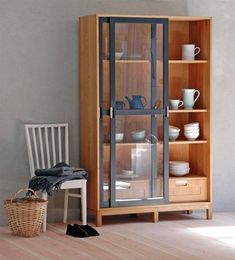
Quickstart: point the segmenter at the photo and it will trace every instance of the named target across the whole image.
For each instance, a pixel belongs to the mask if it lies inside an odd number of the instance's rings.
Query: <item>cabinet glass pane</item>
[[[157,100],[156,104],[157,108],[163,108],[163,88],[164,90],[163,83],[163,51],[164,53],[163,46],[163,26],[162,24],[158,24],[156,28],[157,32],[156,33],[157,37],[156,42],[156,59],[157,57],[156,66],[156,84],[157,92],[156,90],[157,96]]]
[[[102,27],[103,32],[102,39],[102,65],[103,73],[102,77],[103,81],[103,95],[102,102],[101,104],[104,109],[109,109],[110,107],[110,62],[109,58],[110,54],[109,49],[110,40],[109,33],[109,24],[107,23],[103,23],[103,29]]]
[[[115,23],[115,91],[116,109],[148,109],[156,107],[161,108],[163,107],[163,28],[162,24],[127,23]]]
[[[116,187],[116,191],[115,195],[116,201],[129,200],[139,200],[144,199],[159,198],[163,197],[163,144],[161,140],[158,140],[158,134],[159,132],[162,139],[162,123],[163,117],[159,115],[157,120],[153,119],[148,115],[139,115],[137,116],[116,116],[115,151],[115,165]],[[152,133],[153,129],[155,134]]]
[[[102,201],[109,201],[110,197],[110,188],[109,190],[110,182],[110,119],[108,116],[104,116],[102,123],[103,123],[103,129],[102,134],[103,142],[102,147],[103,147],[102,151],[103,157],[102,169],[103,167],[102,173],[103,171],[102,178],[103,182],[101,186],[102,188],[103,186],[103,192],[100,194],[103,194],[103,198]]]

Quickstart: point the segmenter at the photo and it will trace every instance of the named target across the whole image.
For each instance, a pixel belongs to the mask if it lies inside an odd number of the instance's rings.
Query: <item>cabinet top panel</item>
[[[122,17],[139,18],[166,18],[170,20],[171,21],[194,21],[207,20],[211,20],[212,18],[212,17],[194,16],[163,16],[145,15],[136,15],[112,14],[95,14],[90,16],[105,17]]]

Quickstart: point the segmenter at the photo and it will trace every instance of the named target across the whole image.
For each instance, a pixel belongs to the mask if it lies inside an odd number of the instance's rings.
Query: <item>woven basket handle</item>
[[[23,188],[25,189],[21,189],[15,193],[13,197],[11,199],[11,204],[12,202],[16,197],[18,194],[24,191],[31,191],[29,192],[33,193],[33,195],[37,198],[39,198],[36,194],[34,190],[27,188]]]

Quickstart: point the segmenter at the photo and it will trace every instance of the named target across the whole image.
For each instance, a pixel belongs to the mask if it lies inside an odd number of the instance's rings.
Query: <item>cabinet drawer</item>
[[[194,178],[196,179],[190,178],[170,178],[169,183],[169,201],[172,202],[196,201],[203,201],[207,200],[207,180],[206,176],[201,178]]]
[[[144,180],[142,181],[129,181],[130,185],[130,188],[122,190],[117,190],[116,193],[117,199],[140,199],[149,197],[149,180]]]

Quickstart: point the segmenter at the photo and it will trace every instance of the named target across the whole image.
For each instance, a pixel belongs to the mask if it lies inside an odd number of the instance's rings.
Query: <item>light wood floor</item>
[[[152,259],[156,260],[175,259],[211,259],[216,260],[235,259],[235,213],[214,213],[213,220],[205,220],[205,214],[195,214],[190,215],[182,214],[165,214],[160,216],[160,222],[151,224],[149,215],[135,217],[127,216],[118,216],[105,218],[103,227],[95,228],[100,232],[100,236],[96,237],[82,238],[76,238],[65,235],[66,224],[57,223],[49,224],[47,232],[33,238],[24,238],[11,235],[8,227],[0,227],[0,259],[21,259],[25,260],[30,259],[75,259],[79,260],[86,259],[100,259],[104,260],[121,259]],[[94,223],[90,222],[91,226]]]

